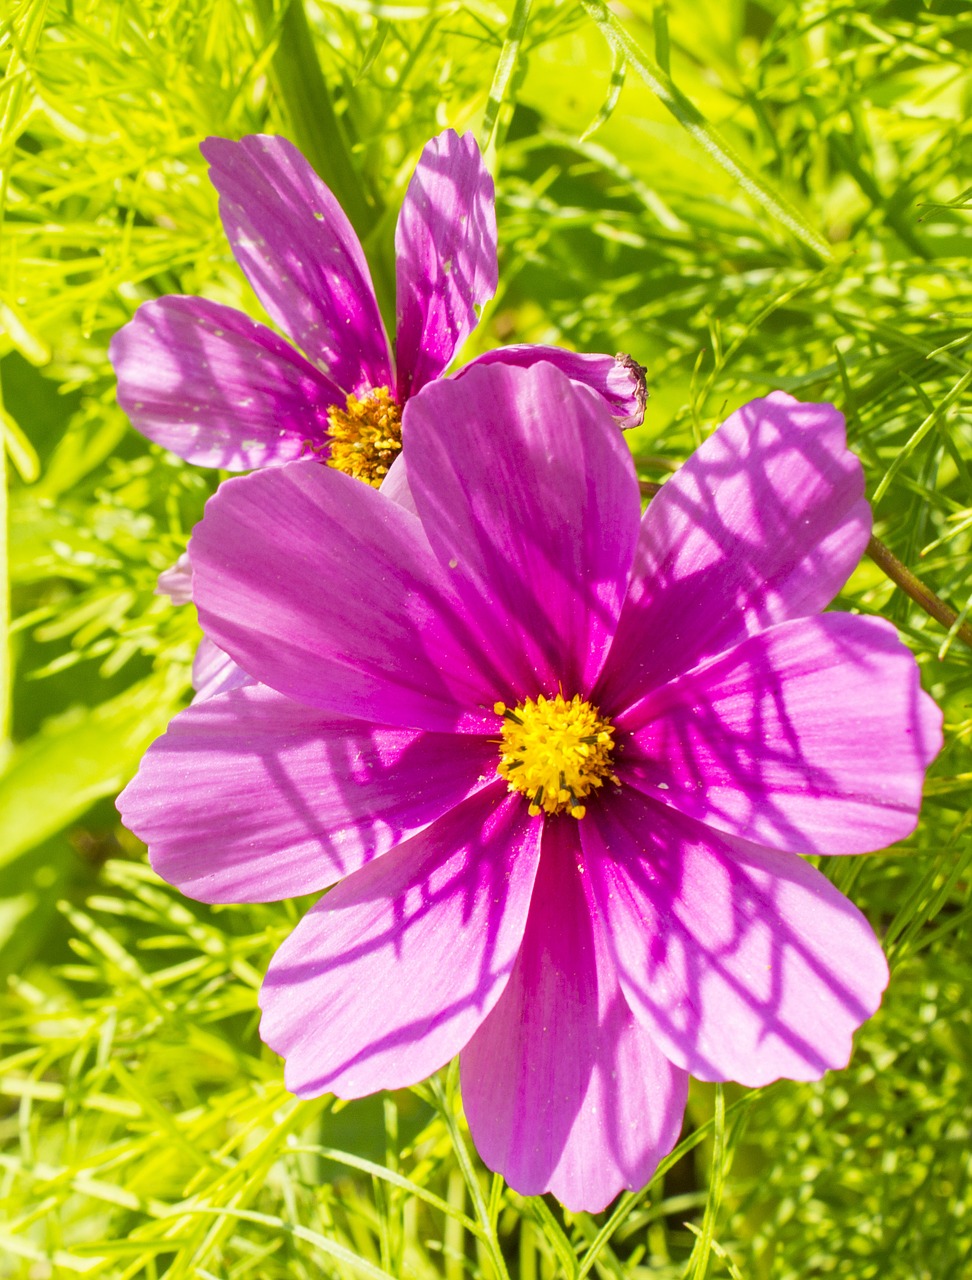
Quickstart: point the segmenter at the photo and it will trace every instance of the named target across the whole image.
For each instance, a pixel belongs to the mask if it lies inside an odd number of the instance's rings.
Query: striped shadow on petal
[[[285,1079],[288,1089],[302,1097],[330,1091],[347,1098],[417,1083],[458,1053],[493,1007],[509,979],[522,938],[539,855],[539,824],[526,819],[525,809],[496,784],[446,814],[422,834],[342,882],[315,906],[273,957],[261,994],[261,1038],[286,1059]]]

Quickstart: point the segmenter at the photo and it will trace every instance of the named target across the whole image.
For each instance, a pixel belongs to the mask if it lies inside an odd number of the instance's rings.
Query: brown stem
[[[872,535],[866,548],[866,553],[879,567],[887,577],[927,613],[949,631],[954,627],[958,617],[955,611],[932,591],[879,539]],[[972,648],[972,625],[963,621],[954,632],[968,647]],[[642,494],[650,498],[655,496],[663,486],[649,481],[640,481],[639,485]]]
[[[885,544],[872,535],[866,549],[866,553],[896,585],[933,618],[949,631],[954,627],[958,617],[955,611],[932,591],[901,561],[895,556]],[[955,633],[966,645],[972,648],[972,625],[962,621]]]

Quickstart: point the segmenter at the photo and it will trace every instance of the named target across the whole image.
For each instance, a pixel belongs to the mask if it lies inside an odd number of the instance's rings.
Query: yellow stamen
[[[529,815],[568,813],[578,820],[585,816],[587,808],[581,801],[608,780],[619,783],[612,770],[612,754],[615,748],[614,729],[609,720],[600,716],[598,708],[576,695],[569,702],[560,692],[551,700],[540,694],[536,700],[526,699],[512,710],[499,701],[494,704],[494,712],[503,718],[500,759],[496,772],[508,782],[510,791],[518,791],[529,798]]]
[[[378,488],[401,448],[401,412],[387,387],[381,387],[359,400],[355,395],[348,395],[345,410],[332,405],[328,411],[330,449],[327,461],[329,465]]]

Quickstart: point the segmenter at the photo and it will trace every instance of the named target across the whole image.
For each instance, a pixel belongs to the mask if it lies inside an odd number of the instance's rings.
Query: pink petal
[[[594,394],[570,381],[549,363],[523,368],[498,365],[473,367],[461,378],[434,382],[406,406],[403,431],[407,478],[417,510],[433,548],[508,683],[493,694],[508,703],[524,695],[586,692],[597,677],[620,611],[638,531],[639,493],[630,454],[612,417]]]
[[[271,318],[343,392],[362,392],[393,384],[389,350],[368,267],[355,232],[336,199],[294,145],[282,137],[251,135],[238,142],[216,137],[207,138],[200,147],[210,166],[210,177],[220,196],[220,214],[235,256]]]
[[[925,769],[941,745],[941,712],[920,687],[918,666],[889,623],[835,612],[784,624],[749,638],[725,654],[653,692],[617,720],[619,730],[631,732],[619,770],[620,777],[656,799],[721,830],[776,848],[796,852],[857,853],[878,849],[909,834],[916,825]]]
[[[810,1081],[848,1063],[854,1030],[875,1012],[889,976],[883,952],[864,916],[819,872],[795,855],[766,849],[714,831],[625,789],[589,810],[580,828],[585,857],[628,1004],[669,1060],[703,1080],[730,1080],[757,1087],[781,1077]]]
[[[432,730],[493,731],[498,721],[492,710],[498,678],[466,629],[455,593],[433,556],[416,517],[369,486],[315,462],[299,462],[227,480],[210,501],[190,543],[194,597],[204,632],[253,678],[305,704],[379,723]]]
[[[416,1083],[446,1063],[468,1040],[495,1003],[508,980],[523,933],[538,860],[540,824],[526,818],[526,807],[494,786],[444,816],[420,836],[341,883],[313,908],[273,958],[261,994],[261,1037],[286,1060],[286,1087],[301,1097],[331,1091],[348,1098]]]
[[[521,1194],[554,1193],[570,1210],[598,1212],[623,1189],[641,1189],[678,1138],[686,1098],[687,1076],[666,1059],[632,1015],[623,998],[582,863],[575,820],[559,818],[545,823],[543,852],[526,931],[513,974],[496,1007],[470,1041],[461,1058],[464,1106],[474,1140],[483,1160]]]
[[[139,432],[193,464],[241,470],[293,460],[326,443],[329,406],[344,399],[336,386],[275,333],[236,310],[196,297],[168,296],[143,304],[132,320],[113,336],[109,353],[118,381],[118,402]]]
[[[597,698],[617,710],[654,687],[774,623],[819,612],[832,600],[860,558],[871,531],[861,463],[846,448],[842,414],[828,404],[801,404],[780,391],[740,408],[692,455],[650,503],[644,518],[629,594]]]
[[[638,426],[643,422],[647,395],[645,369],[629,356],[619,355],[582,354],[555,347],[529,344],[515,344],[489,350],[458,370],[454,376],[460,379],[467,370],[478,365],[501,363],[521,367],[529,367],[541,361],[551,363],[572,380],[588,387],[599,395],[622,429]]]
[[[398,388],[400,404],[445,370],[459,347],[478,322],[477,308],[493,297],[497,284],[497,241],[493,184],[472,133],[461,135],[450,129],[430,141],[424,148],[403,202],[396,231],[397,279],[397,334]]]
[[[391,729],[327,715],[291,701],[258,684],[198,702],[177,716],[144,756],[137,774],[117,802],[126,825],[148,844],[151,863],[158,874],[190,896],[208,902],[263,902],[320,890],[424,828],[495,776],[495,746],[484,739]]]

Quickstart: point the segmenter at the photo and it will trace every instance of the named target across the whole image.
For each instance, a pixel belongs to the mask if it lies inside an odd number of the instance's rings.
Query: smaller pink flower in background
[[[212,136],[201,145],[220,198],[220,213],[233,253],[271,319],[296,345],[235,309],[194,296],[167,296],[146,303],[113,338],[109,354],[118,379],[118,401],[139,432],[194,464],[244,471],[315,455],[377,486],[400,450],[401,411],[408,399],[443,374],[478,321],[477,309],[493,296],[497,282],[497,249],[493,183],[472,135],[447,130],[426,144],[406,193],[396,229],[397,327],[393,357],[361,245],[337,200],[293,144],[281,137],[254,135],[237,142]],[[628,358],[578,354],[550,347],[512,346],[489,352],[478,361],[525,364],[547,359],[599,393],[623,427],[641,422],[645,392],[643,370]]]
[[[925,767],[940,746],[941,715],[920,688],[916,662],[883,620],[823,612],[856,564],[871,530],[860,463],[847,451],[839,413],[776,393],[734,413],[661,489],[642,518],[633,461],[604,402],[545,363],[525,369],[486,365],[432,385],[407,405],[401,502],[308,461],[228,481],[211,501],[191,543],[195,597],[205,631],[255,682],[184,710],[150,749],[118,805],[161,876],[203,902],[265,901],[332,887],[273,957],[261,995],[261,1036],[286,1059],[286,1083],[296,1094],[352,1097],[418,1082],[459,1053],[465,1113],[482,1158],[525,1195],[550,1190],[572,1209],[600,1210],[623,1188],[641,1188],[678,1138],[689,1075],[759,1086],[781,1076],[811,1080],[848,1061],[855,1029],[877,1009],[889,972],[866,918],[799,854],[865,852],[907,835],[915,825]]]

